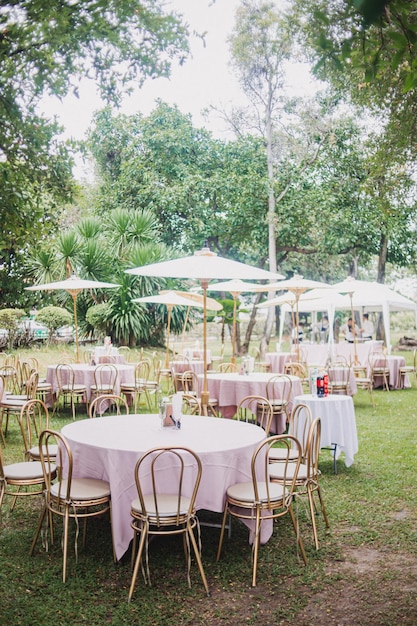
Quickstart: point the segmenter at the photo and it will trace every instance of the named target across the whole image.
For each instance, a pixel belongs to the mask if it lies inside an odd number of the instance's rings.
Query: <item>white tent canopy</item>
[[[385,285],[379,283],[363,281],[357,281],[360,285],[353,294],[352,298],[353,308],[365,312],[377,311],[382,312],[387,350],[391,351],[390,326],[390,311],[412,310],[415,314],[415,323],[417,327],[417,303],[403,296]],[[299,299],[299,312],[327,312],[329,319],[329,342],[333,342],[333,323],[336,310],[351,310],[350,296],[340,294],[339,292],[327,289],[310,290],[306,296]],[[286,304],[282,306],[280,325],[280,341],[282,337],[284,314],[291,311],[291,307]]]

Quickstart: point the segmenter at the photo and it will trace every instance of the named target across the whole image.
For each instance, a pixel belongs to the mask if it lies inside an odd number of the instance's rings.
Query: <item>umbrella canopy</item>
[[[207,383],[207,305],[206,307],[208,285],[210,280],[219,279],[231,279],[236,278],[254,280],[277,280],[277,274],[219,256],[206,247],[191,256],[180,258],[127,270],[128,273],[145,276],[154,276],[170,278],[195,279],[199,281],[203,291],[204,312],[203,321],[203,349],[204,371],[203,391],[201,396],[202,410],[206,413],[209,397]]]
[[[233,280],[211,284],[208,289],[209,291],[224,292],[228,292],[232,294],[234,306],[233,309],[232,343],[232,355],[233,353],[232,361],[234,362],[237,351],[236,346],[236,336],[237,314],[237,302],[238,296],[242,293],[260,292],[269,290],[269,285],[263,285],[252,283],[248,283],[239,279],[231,279]]]
[[[168,311],[167,332],[167,342],[165,362],[165,367],[169,368],[169,350],[170,326],[172,310],[174,306],[185,306],[188,308],[193,307],[204,308],[204,304],[202,296],[197,295],[197,299],[185,296],[186,291],[181,293],[172,290],[168,290],[159,293],[159,294],[134,299],[133,302],[144,303],[162,304],[166,306]],[[223,308],[216,301],[212,301],[212,306]]]
[[[291,292],[295,298],[295,305],[296,313],[295,326],[296,330],[294,339],[296,346],[298,361],[300,357],[298,329],[299,323],[299,301],[302,294],[312,289],[319,288],[330,288],[330,286],[325,283],[304,278],[303,276],[295,274],[292,278],[275,283],[270,285],[270,289],[279,290],[285,290]]]
[[[175,290],[174,293],[185,298],[201,305],[202,309],[204,306],[204,301],[203,295],[191,292],[185,291],[179,291]],[[220,311],[223,307],[221,303],[212,298],[207,297],[206,301],[207,303],[207,309],[213,311]],[[172,290],[162,290],[159,294],[164,294]],[[194,305],[197,306],[197,304]]]
[[[41,290],[47,291],[52,290],[63,290],[69,293],[73,297],[74,319],[76,352],[76,361],[79,362],[79,342],[78,333],[77,310],[77,297],[80,292],[86,289],[116,288],[121,285],[98,281],[80,279],[74,273],[72,276],[65,280],[42,284],[38,285],[34,285],[25,289],[32,291]]]

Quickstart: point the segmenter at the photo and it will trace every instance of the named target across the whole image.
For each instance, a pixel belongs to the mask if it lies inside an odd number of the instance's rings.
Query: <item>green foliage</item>
[[[0,277],[1,302],[8,305],[21,304],[23,297],[19,295],[24,277],[24,259],[33,245],[48,238],[58,228],[62,207],[73,198],[75,187],[71,170],[74,145],[59,138],[62,128],[39,113],[44,95],[61,98],[71,91],[77,95],[77,79],[88,77],[97,83],[106,102],[119,102],[122,92],[150,77],[168,76],[172,59],[183,60],[188,51],[188,30],[174,13],[166,10],[158,0],[147,0],[138,4],[129,0],[78,0],[74,2],[27,0],[2,4],[0,22],[0,212],[3,227],[0,236],[0,262],[4,270]]]
[[[0,327],[5,329],[10,332],[14,331],[18,328],[18,324],[21,319],[25,314],[25,311],[20,309],[12,309],[9,308],[5,309],[0,309]]]
[[[102,302],[104,303],[96,304],[87,310],[85,318],[87,323],[94,329],[101,332],[101,334],[106,335],[108,327],[109,321],[109,316],[110,308],[108,302]]]
[[[13,348],[17,337],[19,321],[25,316],[25,311],[20,309],[6,308],[0,310],[0,328],[4,328],[7,332],[7,345],[9,349]]]
[[[73,323],[73,317],[65,308],[54,306],[46,306],[38,311],[35,317],[36,321],[46,326],[50,332],[50,339],[53,338],[57,330],[63,326],[69,325]]]

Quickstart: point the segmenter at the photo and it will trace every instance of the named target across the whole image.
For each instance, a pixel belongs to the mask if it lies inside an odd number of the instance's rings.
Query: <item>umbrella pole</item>
[[[234,300],[233,315],[232,337],[232,354],[231,361],[232,363],[236,363],[236,328],[237,306],[237,299],[238,295],[237,293],[233,293],[232,295]]]
[[[77,309],[77,303],[76,305],[78,292],[74,291],[70,291],[69,293],[70,293],[73,299],[74,320],[75,334],[75,349],[76,363],[79,363],[79,341],[78,332]]]
[[[352,327],[353,336],[354,352],[354,363],[352,363],[356,366],[359,365],[359,362],[357,354],[357,346],[356,342],[355,323],[354,313],[353,302],[353,294],[351,291],[349,294],[351,303],[351,307]]]
[[[300,360],[300,355],[299,334],[299,308],[298,304],[299,300],[299,296],[300,295],[296,294],[296,331],[295,335],[296,343],[296,347],[297,361],[299,364]]]
[[[182,351],[184,354],[184,350],[185,338],[186,328],[188,321],[190,310],[191,307],[189,306],[188,305],[186,315],[183,327],[182,338]]]
[[[166,347],[165,364],[165,369],[169,369],[169,349],[170,331],[171,313],[172,309],[172,305],[167,305],[168,314],[167,325],[167,336],[166,343],[167,343]]]
[[[200,283],[203,290],[203,357],[203,390],[201,394],[201,406],[203,415],[207,415],[208,411],[209,397],[207,379],[207,289],[210,281],[201,279]]]

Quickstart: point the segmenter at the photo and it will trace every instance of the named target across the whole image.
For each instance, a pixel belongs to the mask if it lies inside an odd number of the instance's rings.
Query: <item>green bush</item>
[[[36,321],[44,325],[48,328],[50,335],[50,340],[54,339],[57,330],[62,327],[73,323],[73,316],[65,309],[61,307],[51,306],[47,306],[36,313]]]

